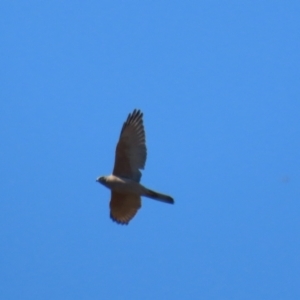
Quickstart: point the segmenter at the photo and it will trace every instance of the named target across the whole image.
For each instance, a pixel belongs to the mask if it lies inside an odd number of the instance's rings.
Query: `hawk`
[[[129,114],[126,121],[124,122],[116,148],[115,155],[115,162],[112,174],[108,176],[100,176],[95,180],[111,190],[110,211],[110,215],[111,219],[119,224],[127,225],[141,207],[141,196],[153,199],[170,204],[174,204],[173,198],[167,195],[151,190],[140,184],[141,175],[142,175],[140,170],[144,168],[147,156],[147,152],[144,127],[143,122],[143,113],[139,110],[135,110]]]

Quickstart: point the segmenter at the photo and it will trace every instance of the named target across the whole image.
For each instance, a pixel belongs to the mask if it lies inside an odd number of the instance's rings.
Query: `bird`
[[[174,204],[174,200],[171,196],[154,191],[140,184],[142,174],[140,170],[143,170],[145,166],[147,156],[147,152],[144,125],[143,122],[143,114],[139,109],[134,109],[132,113],[129,114],[126,120],[123,124],[115,152],[115,159],[113,171],[111,175],[97,177],[96,181],[111,190],[110,209],[110,218],[118,224],[124,225],[128,225],[129,223],[141,207],[141,196],[142,196],[170,204]]]

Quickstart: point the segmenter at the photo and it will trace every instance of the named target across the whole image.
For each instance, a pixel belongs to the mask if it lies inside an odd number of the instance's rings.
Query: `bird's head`
[[[106,185],[107,180],[107,176],[99,176],[96,180],[96,182],[98,182],[103,185]]]

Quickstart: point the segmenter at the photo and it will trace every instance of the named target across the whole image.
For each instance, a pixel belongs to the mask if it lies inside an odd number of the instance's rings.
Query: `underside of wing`
[[[123,125],[118,143],[116,148],[115,163],[113,171],[114,175],[128,178],[137,181],[139,181],[141,177],[140,169],[143,169],[145,165],[147,154],[146,144],[145,139],[145,133],[142,119],[143,115],[140,110],[135,110],[130,114],[129,114],[127,119]]]
[[[111,192],[110,211],[110,215],[111,219],[119,224],[126,225],[128,224],[130,220],[134,217],[138,210],[141,206],[141,197],[135,194],[122,194],[114,192]]]

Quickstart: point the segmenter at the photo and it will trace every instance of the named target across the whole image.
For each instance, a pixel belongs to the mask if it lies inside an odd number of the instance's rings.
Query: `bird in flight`
[[[149,189],[139,183],[142,175],[140,169],[144,169],[147,155],[147,151],[145,138],[145,134],[143,122],[143,113],[139,110],[135,110],[129,114],[126,121],[124,122],[116,148],[115,155],[115,162],[112,174],[108,176],[100,176],[95,180],[111,190],[110,211],[110,215],[111,219],[119,224],[127,225],[136,214],[141,205],[141,196],[153,199],[170,204],[174,204],[173,198],[169,196]]]

